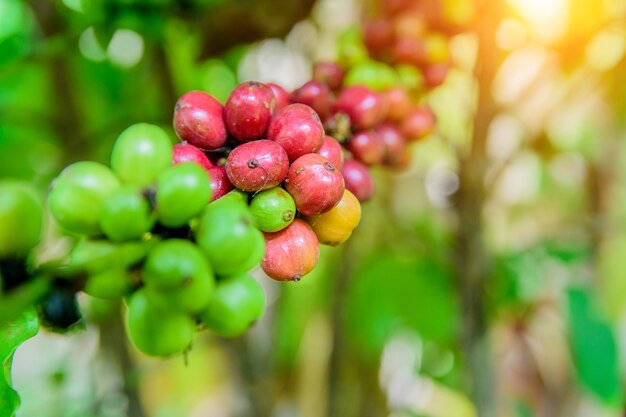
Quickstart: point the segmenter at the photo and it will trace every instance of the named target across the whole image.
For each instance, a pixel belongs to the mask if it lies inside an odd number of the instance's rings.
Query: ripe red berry
[[[385,145],[378,133],[373,130],[368,131],[361,131],[354,134],[347,143],[347,147],[354,157],[356,159],[366,165],[373,165],[382,163],[385,155]]]
[[[294,200],[297,208],[302,214],[309,216],[319,215],[329,210],[339,203],[343,195],[344,188],[344,180],[339,170],[325,158],[318,154],[307,154],[294,161],[290,167],[285,182],[285,188],[290,193]]]
[[[333,62],[319,62],[314,65],[312,79],[327,84],[330,89],[334,91],[338,90],[341,88],[345,74],[345,70],[338,64]]]
[[[358,130],[368,129],[373,127],[382,121],[384,117],[384,106],[380,96],[372,90],[364,86],[358,85],[353,85],[342,90],[338,97],[336,104],[336,111],[344,113],[348,115],[353,129]]]
[[[173,156],[172,163],[177,164],[187,162],[193,162],[201,166],[206,169],[214,166],[206,155],[198,148],[190,144],[185,143],[181,143],[173,146]]]
[[[423,75],[426,86],[431,89],[440,86],[445,81],[449,68],[448,64],[444,63],[437,63],[424,66],[422,70]]]
[[[277,84],[273,83],[268,83],[267,85],[272,91],[274,95],[276,104],[275,107],[275,112],[290,104],[290,96],[288,92],[284,88]]]
[[[383,92],[387,102],[388,107],[387,116],[387,120],[394,122],[401,122],[411,108],[411,101],[409,95],[405,89],[401,87],[393,87]]]
[[[375,192],[375,185],[371,174],[366,166],[355,160],[345,160],[342,171],[345,181],[345,187],[355,195],[360,202],[365,202],[372,198]]]
[[[383,164],[394,167],[398,166],[404,160],[407,147],[406,141],[399,130],[395,125],[387,123],[380,126],[375,130],[377,132],[384,145],[385,151],[384,153]]]
[[[230,181],[235,187],[244,191],[251,192],[272,188],[278,185],[285,179],[289,167],[289,163],[287,155],[283,148],[275,142],[268,140],[259,140],[246,143],[238,146],[232,150],[227,159],[225,164],[226,172]]]
[[[310,106],[318,115],[321,119],[325,119],[330,114],[332,105],[332,95],[328,86],[320,81],[310,80],[292,93],[291,100],[294,103],[301,103]]]
[[[334,165],[337,170],[341,171],[343,166],[343,162],[344,158],[342,148],[338,141],[333,138],[329,136],[325,136],[323,145],[320,149],[318,153],[324,157],[330,162]]]
[[[426,47],[424,41],[418,38],[410,37],[401,37],[395,41],[391,53],[393,59],[396,63],[417,66],[421,66],[427,62],[427,56]]]
[[[275,97],[270,88],[264,84],[253,81],[239,84],[231,93],[227,100],[224,110],[224,118],[227,130],[234,138],[242,142],[259,139],[265,136],[266,131],[275,109]]]
[[[208,94],[200,91],[191,91],[182,96],[176,103],[174,115],[174,127],[179,137],[183,140],[199,148],[211,150],[223,146],[227,138],[227,134],[223,119],[223,106],[215,98]]]
[[[316,112],[308,106],[301,104],[291,104],[277,113],[272,120],[268,129],[267,134],[268,139],[275,141],[284,148],[291,162],[303,155],[310,153],[316,152],[322,147],[324,139],[324,128]]]
[[[207,170],[209,174],[210,179],[210,183],[212,191],[212,197],[211,201],[215,201],[229,192],[234,188],[227,175],[225,167],[221,166],[213,166]]]
[[[430,108],[425,106],[417,106],[410,110],[410,111],[405,118],[401,126],[401,130],[405,138],[410,142],[418,140],[432,133],[435,128],[436,119],[434,114]]]
[[[365,45],[371,54],[375,56],[380,56],[383,51],[393,42],[393,28],[391,22],[387,19],[379,19],[371,21],[365,23],[363,29],[363,40]]]
[[[264,233],[266,243],[265,254],[260,266],[268,276],[279,281],[298,281],[315,267],[319,257],[319,245],[318,240],[314,232],[308,224],[300,219],[295,219],[289,226],[275,233]]]

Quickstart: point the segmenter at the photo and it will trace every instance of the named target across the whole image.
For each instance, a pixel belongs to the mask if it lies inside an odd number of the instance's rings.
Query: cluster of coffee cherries
[[[351,69],[347,70],[336,62],[321,62],[314,65],[312,79],[290,93],[278,85],[271,83],[267,85],[273,90],[279,111],[284,108],[306,105],[313,109],[319,115],[328,134],[317,152],[328,159],[343,175],[346,188],[362,203],[372,198],[375,192],[375,186],[370,170],[373,166],[380,166],[394,170],[404,170],[411,162],[410,144],[429,135],[434,131],[436,123],[435,115],[429,107],[423,104],[415,104],[408,89],[398,84],[380,89],[370,87],[366,78],[351,77]]]
[[[448,43],[448,33],[452,28],[448,25],[442,25],[442,16],[443,12],[439,7],[438,2],[405,0],[379,0],[376,4],[376,13],[371,17],[365,19],[362,28],[363,42],[368,51],[370,56],[377,60],[394,66],[405,65],[412,66],[419,69],[422,75],[425,86],[429,88],[437,87],[443,83],[451,66],[451,58]]]
[[[91,161],[77,162],[65,168],[53,182],[48,197],[49,210],[56,221],[76,242],[64,263],[49,268],[55,279],[54,289],[41,306],[43,321],[61,328],[69,327],[80,318],[73,310],[77,288],[92,296],[107,299],[124,298],[127,302],[127,327],[129,338],[139,350],[149,355],[167,356],[184,352],[191,344],[197,327],[207,327],[223,337],[242,334],[263,312],[265,301],[262,286],[248,274],[264,257],[264,241],[247,204],[247,195],[234,191],[220,197],[219,177],[212,178],[205,168],[193,162],[180,161],[167,133],[158,126],[142,123],[130,126],[120,134],[113,147],[110,167]]]
[[[325,135],[325,130],[319,115],[311,106],[286,100],[287,93],[277,85],[251,81],[240,84],[231,93],[224,106],[209,94],[194,90],[182,96],[177,102],[174,117],[174,127],[182,142],[174,147],[174,162],[192,161],[205,168],[213,178],[219,178],[218,197],[233,188],[246,197],[256,227],[264,234],[265,254],[259,265],[269,277],[281,281],[297,281],[312,270],[318,261],[320,244],[337,245],[347,240],[360,221],[361,209],[359,201],[346,186],[342,173],[343,157],[340,145],[332,138]]]

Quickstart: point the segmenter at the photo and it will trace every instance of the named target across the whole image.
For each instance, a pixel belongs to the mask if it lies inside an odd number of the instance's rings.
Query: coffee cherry
[[[319,62],[314,65],[312,79],[327,84],[330,89],[334,91],[338,90],[342,87],[345,70],[338,64],[334,62]]]
[[[146,233],[151,230],[155,222],[155,219],[151,212],[150,204],[142,194],[140,189],[130,186],[126,186],[113,191],[104,203],[101,209],[99,224],[102,231],[111,241],[117,242],[141,238]]]
[[[229,179],[232,184],[239,189],[249,192],[253,192],[268,189],[275,187],[283,181],[287,173],[289,165],[289,160],[286,152],[278,143],[268,140],[258,140],[237,146],[229,155],[226,161],[225,169]]]
[[[375,190],[375,185],[372,177],[366,166],[355,160],[346,160],[344,164],[342,172],[345,182],[345,187],[354,194],[361,203],[367,201],[373,197]]]
[[[179,137],[183,140],[188,142],[194,146],[207,150],[216,149],[224,145],[227,138],[227,134],[223,119],[224,108],[220,102],[209,94],[199,91],[191,91],[182,96],[176,103],[174,115],[174,127]]]
[[[435,128],[436,120],[435,116],[431,109],[425,106],[418,106],[411,109],[401,125],[401,130],[405,138],[410,142],[418,140],[433,133]]]
[[[325,136],[323,145],[320,149],[318,153],[324,157],[335,166],[336,169],[340,171],[343,165],[344,158],[342,148],[340,144],[333,138],[329,136]]]
[[[125,267],[117,267],[115,268],[109,268],[103,271],[89,275],[84,290],[85,293],[94,297],[105,299],[117,299],[130,292],[132,287],[128,272]]]
[[[352,67],[348,72],[344,80],[344,86],[360,85],[377,91],[386,89],[398,84],[398,78],[393,68],[383,63],[370,60],[366,60]]]
[[[392,24],[389,19],[379,19],[377,20],[365,22],[363,29],[363,39],[365,45],[373,56],[380,56],[384,51],[393,41],[393,36],[394,36]]]
[[[396,122],[401,122],[407,114],[411,107],[411,103],[409,95],[405,89],[401,87],[392,87],[382,93],[385,97],[388,105],[387,118],[389,121]]]
[[[169,356],[182,353],[191,346],[195,330],[195,322],[189,315],[170,309],[160,309],[151,303],[145,289],[140,289],[133,294],[128,303],[127,320],[126,320],[128,336],[137,349],[148,355],[155,356]]]
[[[402,64],[395,67],[398,75],[401,86],[410,91],[422,91],[424,87],[424,78],[420,70],[414,66],[405,64]]]
[[[333,97],[329,88],[327,85],[319,81],[312,80],[307,82],[291,94],[291,102],[305,104],[312,108],[323,121],[329,114],[331,110]]]
[[[212,197],[211,201],[214,201],[220,198],[235,188],[234,187],[228,178],[226,170],[223,166],[215,166],[208,169],[208,173],[210,178],[210,185],[212,192]]]
[[[294,201],[290,194],[280,187],[276,187],[272,189],[260,192],[253,197],[250,203],[250,210],[256,221],[256,225],[261,231],[268,232],[276,232],[288,226],[294,220],[296,213],[296,209]]]
[[[275,111],[278,111],[283,108],[290,104],[290,95],[284,88],[277,84],[273,83],[268,83],[267,86],[271,89],[276,101]]]
[[[224,276],[247,272],[259,263],[263,257],[264,249],[264,242],[262,234],[254,225],[254,219],[249,211],[248,207],[233,199],[229,199],[225,197],[208,205],[201,218],[196,233],[196,241],[207,257],[216,274]]]
[[[310,216],[321,214],[329,210],[337,204],[341,200],[344,189],[344,181],[340,172],[325,158],[318,154],[308,154],[299,158],[290,166],[285,183],[286,189],[293,198],[297,208],[302,214]]]
[[[161,172],[171,165],[172,157],[172,145],[167,134],[158,126],[144,123],[140,123],[131,126],[122,132],[116,141],[112,151],[111,160],[111,167],[123,183],[139,186],[147,186],[153,183]]]
[[[175,239],[170,239],[160,243],[152,249],[148,255],[142,273],[147,291],[146,293],[152,303],[157,306],[161,305],[165,308],[173,308],[192,313],[200,312],[208,306],[213,295],[215,286],[213,274],[210,265],[201,250],[195,245],[187,240]]]
[[[358,226],[361,216],[361,207],[359,201],[350,191],[346,189],[342,198],[338,205],[327,212],[317,216],[303,218],[312,228],[318,239],[319,243],[325,244],[333,246],[345,242],[351,235],[354,229]]]
[[[178,164],[186,162],[193,162],[199,165],[208,170],[210,168],[214,166],[207,156],[198,148],[190,144],[183,143],[174,145],[173,150],[173,155],[172,164]]]
[[[158,179],[156,189],[156,210],[159,221],[162,225],[169,227],[180,227],[186,224],[191,218],[195,216],[211,201],[212,193],[209,175],[203,168],[194,163],[185,163],[172,166],[163,172]]]
[[[414,66],[419,66],[423,65],[427,62],[426,49],[424,42],[421,39],[413,37],[401,37],[396,40],[393,46],[391,53],[393,61],[400,64],[408,64]]]
[[[349,116],[353,129],[359,130],[368,129],[374,126],[382,121],[385,115],[382,101],[380,97],[377,93],[366,87],[358,85],[353,85],[342,90],[338,97],[336,105],[336,110],[344,113]]]
[[[234,337],[242,334],[252,326],[262,315],[265,305],[265,294],[260,284],[246,273],[227,277],[218,282],[213,300],[209,306],[200,316],[202,321],[214,332],[225,337]]]
[[[348,67],[351,67],[370,58],[369,54],[363,43],[361,31],[357,27],[353,27],[344,31],[339,37],[337,43],[337,54],[339,63]]]
[[[444,82],[449,71],[449,65],[444,63],[437,63],[435,64],[431,64],[424,66],[422,71],[423,73],[425,83],[428,88],[432,89],[439,86]]]
[[[70,255],[68,270],[96,274],[106,270],[125,267],[129,267],[137,264],[144,259],[151,246],[152,242],[148,241],[135,241],[120,243],[114,243],[108,240],[95,240],[84,238],[78,241],[74,247]]]
[[[34,187],[27,183],[15,181],[0,181],[0,259],[13,255],[23,255],[38,243],[42,234],[44,213],[42,202]]]
[[[376,132],[383,142],[385,151],[382,163],[388,166],[394,167],[399,165],[403,160],[405,156],[407,148],[406,141],[399,130],[395,125],[387,123],[379,126],[376,130]]]
[[[301,104],[291,104],[280,111],[275,115],[271,122],[267,133],[268,139],[275,141],[284,148],[291,162],[303,155],[310,153],[317,152],[323,144],[324,136],[324,128],[316,112],[308,106]]]
[[[275,109],[275,97],[270,88],[264,84],[254,81],[250,81],[239,85],[232,91],[225,105],[224,114],[224,118],[228,132],[236,139],[242,142],[258,139],[264,137],[269,124]]]
[[[235,188],[229,192],[225,195],[223,197],[220,203],[224,202],[229,201],[235,202],[242,205],[244,207],[248,207],[249,198],[249,194],[245,192]]]
[[[378,133],[373,130],[368,131],[361,131],[354,134],[347,143],[347,147],[354,157],[356,159],[366,165],[372,165],[381,163],[383,161],[385,154],[385,145]]]
[[[317,238],[315,234],[309,225],[301,219],[297,219],[286,228],[275,233],[265,233],[266,248],[265,255],[261,263],[261,267],[267,275],[273,279],[280,281],[298,281],[315,267],[319,257],[319,246]]]
[[[55,331],[62,332],[77,324],[81,320],[81,316],[78,305],[75,293],[64,289],[57,289],[50,293],[42,303],[39,310],[41,322],[45,326]]]
[[[119,185],[118,179],[109,168],[99,163],[86,161],[75,163],[65,168],[52,184],[52,188],[48,197],[48,204],[51,212],[57,222],[65,229],[70,232],[91,235],[95,235],[100,233],[99,221],[101,209],[105,201]]]

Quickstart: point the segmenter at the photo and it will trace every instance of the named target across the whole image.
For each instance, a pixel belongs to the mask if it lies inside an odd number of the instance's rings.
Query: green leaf
[[[4,329],[11,325],[14,321],[18,320],[25,311],[29,310],[36,301],[43,297],[48,290],[50,285],[50,280],[46,277],[37,277],[32,280],[5,294],[0,294],[0,329]],[[3,358],[1,348],[0,344],[0,358]],[[3,341],[6,336],[3,331],[2,335]]]
[[[345,330],[357,353],[367,359],[376,360],[389,338],[396,330],[407,329],[414,330],[426,339],[441,344],[449,344],[453,339],[457,328],[458,308],[451,280],[446,271],[431,259],[413,254],[404,255],[388,251],[382,251],[361,263],[353,276],[346,299],[346,315]]]
[[[534,415],[532,411],[528,405],[525,402],[519,401],[513,406],[515,414],[516,417],[533,417]]]
[[[22,313],[20,317],[13,321],[5,323],[0,329],[0,359],[2,359],[4,372],[0,381],[0,415],[9,417],[13,415],[20,404],[20,400],[16,391],[12,388],[11,381],[11,367],[13,355],[16,348],[25,341],[38,333],[39,325],[37,315],[34,309],[30,308]]]
[[[597,310],[590,294],[583,289],[570,289],[567,293],[569,314],[570,340],[572,352],[577,373],[584,388],[597,396],[605,404],[612,407],[621,408],[624,400],[619,376],[616,340],[611,328]]]

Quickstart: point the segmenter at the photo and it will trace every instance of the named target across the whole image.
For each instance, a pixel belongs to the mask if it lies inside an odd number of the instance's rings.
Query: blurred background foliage
[[[319,267],[299,284],[280,285],[259,276],[268,296],[269,308],[261,322],[244,338],[226,341],[206,334],[185,358],[150,360],[133,351],[123,335],[118,305],[83,296],[80,303],[88,319],[83,330],[62,336],[42,331],[16,351],[12,379],[23,400],[18,416],[82,417],[259,416],[425,416],[438,417],[503,416],[624,416],[626,283],[626,3],[620,0],[421,0],[441,18],[438,29],[450,36],[449,46],[454,64],[444,84],[424,95],[438,116],[438,132],[413,147],[414,164],[404,173],[375,172],[379,195],[364,207],[363,222],[349,244],[323,251]],[[115,137],[128,125],[142,121],[160,124],[172,133],[171,118],[176,97],[191,89],[207,90],[223,101],[238,82],[252,79],[277,82],[291,90],[307,80],[315,60],[361,56],[347,47],[362,16],[372,12],[374,2],[350,0],[95,0],[0,0],[0,176],[27,179],[44,190],[65,164],[81,159],[107,161]]]

